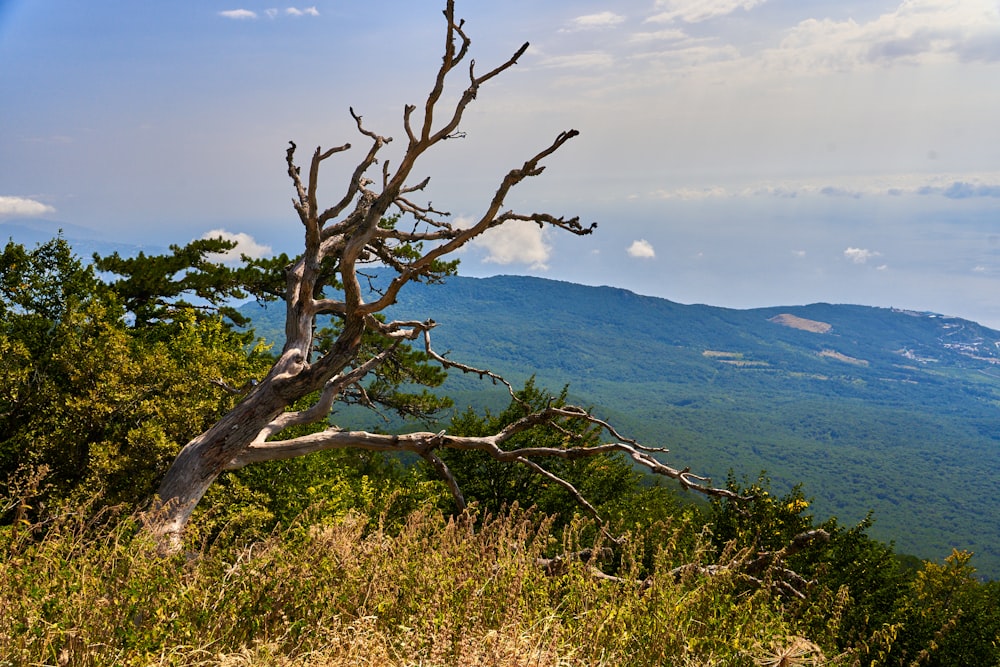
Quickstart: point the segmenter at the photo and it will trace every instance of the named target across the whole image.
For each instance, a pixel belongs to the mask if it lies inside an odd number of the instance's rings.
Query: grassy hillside
[[[572,395],[644,442],[670,447],[672,463],[688,465],[721,481],[729,470],[751,478],[766,469],[780,491],[800,482],[815,500],[816,516],[833,515],[850,524],[875,511],[874,537],[894,541],[901,551],[939,559],[955,548],[975,551],[974,564],[987,576],[1000,578],[1000,501],[993,492],[1000,477],[998,410],[1000,403],[1000,367],[994,365],[1000,333],[963,320],[885,309],[825,304],[740,311],[699,305],[684,305],[610,288],[596,288],[526,277],[505,276],[487,279],[454,278],[443,285],[414,285],[405,290],[391,315],[403,318],[434,318],[439,324],[432,335],[436,349],[466,363],[498,370],[517,384],[534,374],[539,384],[555,390],[569,382]],[[458,404],[498,407],[506,402],[504,393],[466,377],[451,377],[443,388]],[[278,338],[281,307],[261,311],[248,307],[261,335]]]

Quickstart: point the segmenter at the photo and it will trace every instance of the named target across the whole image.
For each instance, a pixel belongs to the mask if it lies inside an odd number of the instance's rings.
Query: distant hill
[[[85,260],[89,260],[94,253],[109,255],[116,252],[124,256],[135,256],[141,249],[148,254],[158,254],[168,249],[153,246],[143,247],[111,241],[99,240],[100,234],[92,229],[64,222],[35,218],[21,218],[0,221],[0,246],[5,245],[10,239],[29,248],[49,241],[61,232],[63,236],[70,244],[76,254]]]
[[[873,509],[876,521],[872,535],[895,542],[900,551],[939,559],[955,548],[976,551],[974,562],[985,576],[1000,578],[1000,449],[1000,333],[969,321],[934,314],[859,306],[822,304],[743,310],[680,304],[609,287],[592,287],[528,277],[504,276],[482,279],[455,277],[440,285],[409,285],[390,315],[438,321],[432,337],[436,349],[468,364],[496,369],[517,384],[532,376],[555,392],[569,382],[571,395],[643,442],[670,447],[669,460],[724,482],[728,470],[751,479],[765,469],[779,491],[802,481],[818,518],[836,515],[843,523],[855,523]],[[505,394],[492,386],[452,374],[444,389],[463,410],[466,405],[504,406]],[[263,337],[279,339],[283,306],[261,309],[251,303],[244,308]]]
[[[455,277],[440,285],[410,284],[391,313],[395,318],[435,320],[434,348],[466,363],[500,372],[517,386],[532,376],[555,393],[568,383],[573,400],[588,406],[640,441],[671,448],[670,460],[723,482],[728,471],[752,480],[765,469],[779,492],[802,482],[817,517],[837,516],[844,524],[860,521],[870,509],[875,515],[874,537],[894,541],[900,551],[938,560],[955,548],[975,551],[974,563],[985,576],[1000,580],[1000,391],[1000,333],[973,322],[932,313],[849,305],[818,304],[743,310],[680,304],[611,287],[593,287],[523,276],[501,276],[482,279]],[[130,257],[141,248],[100,239],[95,230],[40,218],[0,221],[0,243],[10,238],[28,246],[49,240],[61,229],[81,258],[117,251]],[[504,408],[508,396],[487,383],[453,373],[441,391],[454,398],[457,408]],[[282,337],[283,304],[263,309],[252,303],[243,306],[261,337],[276,342]],[[386,426],[365,413],[371,424],[351,422],[353,427]]]

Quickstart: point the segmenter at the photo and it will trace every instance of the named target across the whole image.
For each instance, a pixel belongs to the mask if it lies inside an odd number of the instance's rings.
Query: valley
[[[994,492],[1000,479],[1000,333],[965,320],[887,308],[824,304],[744,310],[680,304],[608,287],[591,287],[530,277],[501,276],[482,279],[455,277],[440,285],[410,284],[388,315],[403,319],[435,319],[432,341],[436,350],[464,363],[500,372],[516,386],[531,377],[555,393],[568,383],[572,399],[613,422],[622,432],[647,444],[669,447],[668,461],[723,482],[731,471],[737,479],[752,481],[764,470],[778,492],[801,482],[818,520],[832,515],[849,525],[874,512],[871,534],[921,558],[943,559],[954,548],[975,551],[973,562],[984,576],[1000,577],[1000,501]],[[456,411],[471,406],[501,409],[508,400],[503,389],[453,371],[441,391],[455,399]],[[262,337],[275,341],[281,333],[272,322],[283,315],[279,304],[263,310],[252,303],[244,307]]]

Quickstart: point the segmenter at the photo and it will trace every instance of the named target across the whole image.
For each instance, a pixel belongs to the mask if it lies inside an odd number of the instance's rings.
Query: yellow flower
[[[809,504],[805,499],[797,498],[786,505],[787,510],[793,513],[798,513],[808,508]]]

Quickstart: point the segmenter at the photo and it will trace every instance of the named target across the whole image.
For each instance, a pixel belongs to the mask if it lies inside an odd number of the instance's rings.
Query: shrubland
[[[842,528],[832,519],[816,524],[800,491],[772,498],[763,479],[751,484],[756,499],[740,506],[729,500],[698,506],[663,487],[630,484],[599,505],[613,529],[607,535],[580,513],[547,514],[512,503],[493,513],[477,506],[458,514],[447,510],[451,495],[419,472],[385,460],[348,461],[338,451],[295,462],[286,498],[299,491],[295,503],[264,495],[252,479],[232,479],[195,518],[181,552],[162,556],[140,513],[125,505],[12,520],[9,511],[0,538],[0,665],[119,665],[612,665],[997,664],[1000,588],[977,580],[963,552],[938,563],[905,564],[889,546],[867,538],[864,525]],[[777,554],[805,531],[821,527],[830,537],[758,566],[761,554]],[[604,465],[627,477],[627,466],[611,458]],[[30,506],[30,495],[5,506]]]

